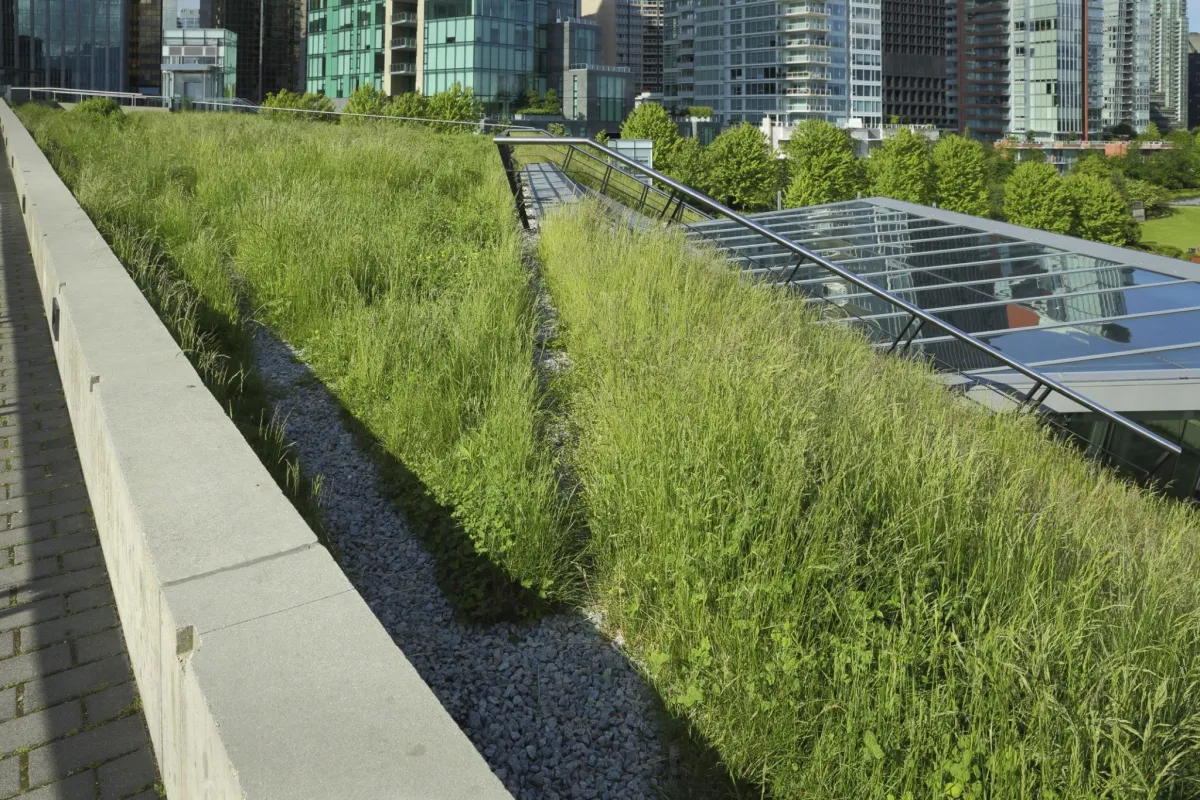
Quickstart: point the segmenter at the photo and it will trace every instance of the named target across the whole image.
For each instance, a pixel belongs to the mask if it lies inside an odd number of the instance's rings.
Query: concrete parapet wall
[[[0,102],[0,122],[24,217],[89,493],[163,781],[172,798],[500,798],[509,796],[276,485],[10,108]]]

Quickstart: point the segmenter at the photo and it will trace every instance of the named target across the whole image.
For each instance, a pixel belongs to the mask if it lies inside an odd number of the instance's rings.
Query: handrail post
[[[500,158],[515,202],[518,215],[524,230],[530,230],[530,223],[524,201],[522,184],[519,177],[515,171],[511,153],[507,147],[497,142]]]

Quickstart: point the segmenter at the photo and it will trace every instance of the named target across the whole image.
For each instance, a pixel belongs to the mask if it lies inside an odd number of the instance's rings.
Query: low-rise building
[[[162,95],[176,100],[211,100],[237,97],[237,35],[231,31],[219,28],[178,28],[164,30],[162,53]]]

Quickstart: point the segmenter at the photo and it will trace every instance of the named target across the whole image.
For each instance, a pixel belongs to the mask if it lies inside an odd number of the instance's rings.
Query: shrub
[[[321,121],[328,122],[336,122],[337,116],[331,113],[308,113],[312,112],[334,112],[333,102],[323,95],[306,92],[302,95],[283,89],[276,93],[269,94],[263,104],[266,109],[281,109],[262,112],[265,116],[275,119],[288,119],[296,121],[311,122]],[[301,113],[290,112],[283,109],[295,109]]]
[[[83,116],[92,116],[112,119],[123,117],[123,112],[120,106],[114,99],[106,97],[92,97],[80,101],[72,108],[71,112]]]
[[[382,113],[389,116],[419,119],[428,118],[428,103],[426,98],[418,92],[409,92],[394,97],[390,103],[383,107]]]
[[[382,115],[384,111],[385,106],[389,105],[389,99],[383,92],[376,89],[371,84],[362,84],[349,97],[342,111],[347,114]],[[359,118],[344,116],[339,119],[344,124],[352,124],[367,121]]]

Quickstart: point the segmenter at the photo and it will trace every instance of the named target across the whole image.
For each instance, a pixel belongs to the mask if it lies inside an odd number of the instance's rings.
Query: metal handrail
[[[908,313],[912,318],[896,343],[906,335],[915,320],[920,325],[931,324],[945,331],[949,336],[987,355],[1034,382],[1022,402],[1022,406],[1032,401],[1039,406],[1052,391],[1123,428],[1157,445],[1166,451],[1155,466],[1152,473],[1171,455],[1182,455],[1181,447],[1131,420],[1106,408],[1053,379],[1015,360],[984,342],[896,296],[783,236],[777,234],[704,194],[615,151],[586,138],[568,137],[532,140],[519,137],[498,136],[494,140],[498,147],[505,148],[530,144],[588,146],[600,151],[609,157],[669,187],[680,196],[680,203],[687,197],[710,208],[718,214],[790,251],[799,257],[796,268],[808,262],[829,271],[846,281]]]

